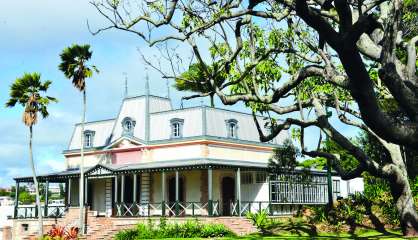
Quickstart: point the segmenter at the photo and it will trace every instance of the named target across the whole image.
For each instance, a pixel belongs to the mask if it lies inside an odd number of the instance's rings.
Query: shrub
[[[51,229],[48,231],[47,235],[42,238],[45,240],[75,240],[78,238],[78,234],[79,230],[77,227],[73,227],[66,229],[64,227],[53,225]]]
[[[138,224],[135,229],[120,231],[115,237],[116,240],[126,240],[149,239],[174,238],[207,238],[231,236],[235,236],[231,231],[221,224],[204,224],[196,220],[192,221],[190,220],[180,224],[178,223],[167,223],[166,218],[161,218],[159,225],[155,225],[153,221],[150,220],[147,224],[143,223]]]
[[[133,229],[128,229],[130,230],[125,230],[118,232],[115,236],[115,240],[134,240],[136,239],[138,234],[137,230]]]
[[[247,212],[247,218],[251,220],[253,224],[262,234],[266,234],[269,232],[270,226],[268,219],[268,215],[267,211],[263,209],[263,210],[260,211],[256,213]]]

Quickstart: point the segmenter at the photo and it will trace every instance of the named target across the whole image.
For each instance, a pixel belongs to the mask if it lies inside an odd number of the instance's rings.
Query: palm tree
[[[43,229],[42,214],[40,200],[39,188],[33,157],[32,145],[33,135],[33,126],[38,122],[38,114],[39,112],[44,119],[49,115],[47,107],[50,102],[58,102],[55,98],[48,96],[41,96],[41,92],[46,93],[52,82],[50,81],[46,81],[42,83],[40,73],[26,73],[21,77],[16,79],[14,83],[11,85],[10,92],[10,98],[6,104],[6,107],[14,107],[17,103],[24,107],[23,117],[22,119],[24,124],[29,127],[29,161],[32,171],[36,194],[36,203],[38,210],[38,234],[41,238],[43,234]]]
[[[93,76],[93,71],[98,72],[97,68],[93,65],[87,65],[87,61],[91,59],[92,53],[89,45],[81,45],[73,44],[73,45],[64,49],[60,55],[61,61],[59,68],[64,74],[67,78],[71,80],[75,88],[82,92],[83,96],[83,108],[81,128],[81,148],[80,152],[81,156],[80,170],[79,193],[79,202],[80,206],[79,225],[82,233],[87,233],[84,224],[84,129],[86,110],[86,84],[85,79]]]
[[[184,72],[178,77],[175,80],[174,86],[177,90],[182,91],[186,91],[195,92],[202,95],[208,94],[210,98],[210,103],[211,107],[215,107],[214,99],[215,91],[208,81],[207,83],[204,79],[208,79],[205,72],[199,64],[193,64],[189,66],[189,69]],[[220,75],[215,78],[215,83],[218,87],[222,85],[225,80],[225,76]],[[208,66],[207,70],[210,72],[217,72],[217,65],[213,66]],[[190,99],[185,97],[184,99]]]

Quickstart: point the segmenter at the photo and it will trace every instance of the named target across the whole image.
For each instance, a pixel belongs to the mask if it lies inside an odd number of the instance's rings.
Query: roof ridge
[[[110,119],[96,120],[92,121],[88,121],[83,124],[88,124],[100,122],[112,121],[116,120],[116,118],[112,118]],[[76,123],[75,125],[79,125],[83,123],[78,122],[80,123]]]

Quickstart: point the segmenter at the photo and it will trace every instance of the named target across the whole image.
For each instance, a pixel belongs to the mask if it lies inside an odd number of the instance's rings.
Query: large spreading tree
[[[389,180],[400,218],[401,226],[405,235],[418,235],[418,219],[408,180],[407,165],[400,148],[416,149],[418,145],[418,92],[417,59],[418,26],[417,16],[418,2],[411,0],[309,0],[251,0],[247,1],[233,0],[208,1],[200,0],[181,1],[175,0],[137,1],[93,1],[93,6],[108,20],[108,25],[91,32],[95,34],[114,28],[136,34],[151,46],[166,46],[161,52],[164,59],[170,62],[171,68],[166,69],[147,61],[152,66],[161,72],[165,77],[202,85],[186,89],[197,91],[192,97],[203,97],[217,95],[224,105],[230,105],[243,102],[255,112],[266,115],[268,134],[254,117],[261,141],[269,141],[283,130],[294,128],[294,135],[300,139],[302,154],[329,159],[334,169],[345,179],[355,178],[366,171],[375,176]],[[373,159],[336,127],[336,123],[350,126],[354,129],[365,131],[375,137],[387,150],[390,157],[385,159]],[[321,150],[320,143],[315,150],[308,150],[304,143],[305,128],[320,128],[319,143],[324,135],[337,144],[356,160],[355,166],[343,167],[340,155]],[[186,61],[184,48],[190,48],[190,58]],[[181,48],[167,47],[177,43]],[[196,76],[201,77],[200,81],[196,81]],[[402,114],[392,114],[396,110]]]

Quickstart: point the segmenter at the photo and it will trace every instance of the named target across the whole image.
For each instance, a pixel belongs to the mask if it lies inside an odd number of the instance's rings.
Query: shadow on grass
[[[364,226],[362,225],[350,226],[349,232],[345,233],[344,232],[340,233],[336,232],[337,233],[318,233],[318,230],[315,224],[308,223],[300,219],[289,219],[286,221],[280,221],[274,223],[274,227],[271,229],[274,234],[268,235],[264,235],[256,234],[250,235],[243,237],[237,239],[304,239],[402,239],[402,235],[398,233],[394,232],[390,232],[383,228],[378,227],[377,229],[372,227]]]

